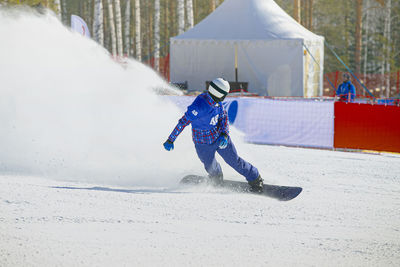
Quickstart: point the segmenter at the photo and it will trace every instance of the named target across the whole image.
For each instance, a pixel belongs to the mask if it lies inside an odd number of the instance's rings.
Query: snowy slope
[[[0,7],[0,37],[0,45],[0,266],[188,266],[400,266],[400,157],[392,155],[375,155],[244,144],[234,128],[231,135],[241,156],[255,165],[268,183],[302,186],[304,190],[298,198],[289,202],[279,202],[265,197],[233,193],[213,188],[188,188],[178,186],[178,180],[186,174],[205,174],[196,156],[188,128],[178,139],[172,152],[163,151],[162,145],[182,114],[177,107],[154,94],[154,89],[168,86],[161,78],[147,67],[131,59],[124,67],[113,61],[104,49],[94,42],[68,30],[51,14],[40,16],[29,11],[9,10]],[[244,179],[223,163],[224,176],[237,180]]]
[[[255,154],[259,165],[268,167],[271,172],[263,177],[278,183],[304,186],[304,191],[297,199],[287,202],[279,202],[265,197],[233,193],[214,188],[152,187],[119,186],[58,181],[37,177],[1,174],[0,179],[0,266],[110,266],[159,265],[176,266],[263,266],[398,266],[400,262],[400,188],[399,181],[400,157],[385,155],[371,155],[267,146],[241,145],[241,149]]]

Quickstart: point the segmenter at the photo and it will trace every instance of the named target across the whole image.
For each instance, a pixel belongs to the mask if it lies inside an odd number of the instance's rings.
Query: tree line
[[[79,15],[87,22],[93,38],[107,49],[114,55],[134,57],[141,61],[147,61],[151,58],[156,58],[154,68],[159,68],[157,59],[165,57],[169,52],[169,38],[180,34],[197,24],[218,7],[224,0],[41,0],[0,0],[11,5],[22,4],[33,6],[40,5],[51,9],[58,15],[65,25],[69,25],[71,14]],[[375,73],[384,74],[400,70],[400,1],[388,0],[274,0],[277,4],[302,25],[314,33],[324,36],[326,41],[346,64],[356,73],[362,74]],[[325,48],[325,56],[324,69],[326,73],[346,69],[329,50]]]
[[[70,18],[72,14],[82,17],[87,23],[93,39],[101,44],[115,56],[124,56],[133,57],[141,61],[149,61],[151,57],[156,59],[166,57],[169,52],[169,38],[177,35],[192,27],[203,19],[215,9],[224,0],[7,0],[0,0],[2,2],[11,5],[27,5],[35,7],[43,7],[51,9],[57,14],[65,25],[70,25]],[[154,67],[158,70],[158,60],[156,60]]]
[[[305,27],[317,34],[324,36],[326,41],[352,71],[366,83],[369,77],[370,86],[381,91],[375,95],[388,97],[394,95],[399,86],[398,72],[400,71],[400,1],[392,0],[354,0],[350,1],[342,0],[275,0],[287,13],[291,15]],[[327,47],[325,47],[324,68],[325,73],[347,70]],[[392,88],[386,91],[385,88]]]

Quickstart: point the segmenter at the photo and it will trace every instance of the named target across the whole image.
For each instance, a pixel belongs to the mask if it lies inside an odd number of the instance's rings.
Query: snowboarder
[[[210,84],[207,91],[197,96],[193,103],[189,105],[186,112],[182,117],[166,141],[163,145],[166,150],[169,151],[174,149],[174,141],[187,125],[192,124],[192,137],[198,157],[204,165],[211,181],[217,184],[221,183],[223,179],[223,174],[220,164],[216,161],[215,152],[218,152],[220,155],[229,165],[246,178],[252,192],[257,192],[261,193],[263,190],[263,181],[256,167],[252,165],[238,156],[236,149],[229,135],[228,115],[221,102],[223,101],[230,91],[230,86],[228,82],[222,78],[215,78]]]

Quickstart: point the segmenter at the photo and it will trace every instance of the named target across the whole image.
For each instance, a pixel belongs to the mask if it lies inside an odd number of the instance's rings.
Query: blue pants
[[[217,142],[215,142],[212,144],[195,144],[196,151],[198,156],[204,165],[207,172],[210,176],[218,176],[222,175],[222,170],[220,164],[216,161],[215,154],[216,151],[224,160],[224,161],[239,173],[245,177],[247,181],[252,181],[256,179],[259,175],[257,168],[252,165],[238,156],[236,149],[229,136],[227,148],[223,149],[219,149]]]

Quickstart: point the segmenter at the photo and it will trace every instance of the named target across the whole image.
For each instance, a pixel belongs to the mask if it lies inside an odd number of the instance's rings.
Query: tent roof
[[[272,0],[225,0],[216,10],[194,27],[180,35],[172,38],[176,40],[192,39],[207,40],[269,40],[298,39],[313,40],[323,38],[309,31],[297,22],[284,11]]]

